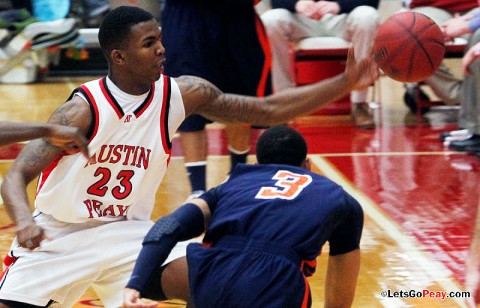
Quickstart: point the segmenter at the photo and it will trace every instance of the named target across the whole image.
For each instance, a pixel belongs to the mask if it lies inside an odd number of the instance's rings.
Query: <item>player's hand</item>
[[[61,148],[69,154],[73,154],[77,153],[81,151],[89,159],[88,145],[85,137],[78,128],[74,127],[53,124],[49,124],[49,133],[46,140],[53,145],[57,146]]]
[[[136,290],[128,288],[124,288],[124,296],[123,307],[126,308],[150,308],[157,307],[159,303],[148,301],[141,300],[140,293]]]
[[[33,222],[18,230],[16,233],[17,237],[17,241],[20,247],[26,248],[32,250],[39,247],[42,240],[46,239],[43,229],[38,226]]]
[[[358,60],[355,59],[354,50],[353,46],[348,50],[347,65],[346,63],[345,76],[349,84],[351,85],[353,90],[358,90],[366,88],[370,86],[378,79],[379,75],[379,71],[378,66],[370,53],[366,58]]]
[[[478,44],[473,45],[467,52],[462,59],[462,66],[463,72],[467,75],[472,75],[472,73],[469,67],[472,64],[474,60],[480,57],[480,43],[476,43]]]

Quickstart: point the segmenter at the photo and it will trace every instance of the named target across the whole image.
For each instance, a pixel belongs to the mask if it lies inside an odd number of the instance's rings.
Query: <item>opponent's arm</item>
[[[54,145],[62,148],[69,153],[73,153],[81,150],[88,158],[88,150],[86,138],[81,133],[78,128],[48,123],[19,123],[2,121],[0,124],[0,146],[2,146],[15,142],[25,141],[39,138],[46,137],[49,142]]]
[[[62,152],[62,149],[52,144],[44,139],[37,139],[27,144],[15,160],[7,174],[1,188],[2,195],[7,212],[17,228],[17,238],[20,246],[32,249],[38,247],[43,237],[43,232],[34,222],[32,216],[27,194],[27,185],[35,178]],[[66,103],[54,112],[49,121],[49,123],[60,125],[65,125],[78,128],[83,135],[87,133],[92,119],[89,107],[81,98],[75,96],[70,102]]]
[[[298,116],[306,115],[344,96],[353,90],[368,87],[378,78],[378,68],[370,57],[355,61],[352,48],[349,52],[345,72],[332,78],[324,80],[314,84],[289,89],[263,98],[222,93],[219,89],[204,79],[188,76],[184,76],[176,79],[181,91],[186,114],[198,113],[212,120],[222,122],[239,122],[267,126],[284,123]]]
[[[208,225],[210,218],[210,211],[207,203],[202,199],[197,198],[183,205],[172,213],[159,219],[147,234],[143,242],[143,246],[138,257],[130,279],[124,291],[124,307],[148,307],[148,304],[142,303],[141,298],[143,292],[148,283],[151,283],[152,276],[159,267],[161,267],[175,245],[179,242],[194,238],[202,234]],[[161,283],[157,281],[153,283]]]
[[[350,252],[333,256],[329,256],[326,280],[325,281],[325,308],[332,307],[351,307],[354,298],[360,265],[360,250],[357,249]]]
[[[330,248],[326,280],[325,281],[325,307],[351,307],[354,297],[360,266],[360,243],[364,220],[363,215],[363,211],[359,203],[352,197],[348,194],[345,194],[343,207],[336,220],[336,226],[332,234],[329,239]]]

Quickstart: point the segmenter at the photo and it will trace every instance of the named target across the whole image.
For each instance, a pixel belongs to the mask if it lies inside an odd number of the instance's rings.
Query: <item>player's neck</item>
[[[151,87],[151,83],[142,83],[137,81],[133,81],[128,78],[122,77],[129,74],[113,74],[109,71],[108,77],[118,88],[126,93],[133,95],[141,95],[149,91]],[[121,77],[116,77],[119,76]]]

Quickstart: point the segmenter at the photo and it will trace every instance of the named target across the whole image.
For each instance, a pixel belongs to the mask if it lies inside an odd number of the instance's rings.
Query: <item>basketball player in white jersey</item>
[[[87,141],[78,128],[61,125],[58,125],[46,123],[26,123],[14,122],[0,121],[0,146],[4,146],[16,142],[20,142],[40,138],[46,138],[47,141],[53,145],[60,147],[70,154],[73,154],[82,151],[88,158],[88,152]]]
[[[95,290],[105,307],[119,307],[122,303],[122,291],[128,280],[144,237],[153,224],[150,220],[157,189],[164,175],[170,158],[171,140],[177,128],[186,116],[197,113],[218,122],[241,122],[265,126],[284,123],[296,116],[308,114],[356,89],[367,87],[378,77],[378,69],[371,59],[356,61],[351,51],[345,72],[336,77],[313,85],[292,89],[263,98],[233,95],[220,92],[214,85],[200,78],[185,76],[173,79],[161,74],[165,60],[159,27],[152,15],[138,7],[118,7],[107,14],[99,30],[99,42],[109,64],[108,76],[82,85],[72,95],[51,117],[48,122],[76,127],[88,138],[90,155],[89,160],[79,154],[67,155],[59,148],[43,140],[33,141],[26,146],[13,164],[3,183],[2,194],[8,212],[17,227],[16,238],[5,261],[7,266],[0,283],[0,307],[44,307],[56,302],[63,307],[70,307],[80,298],[89,286]],[[27,184],[40,174],[33,217],[26,191]],[[179,246],[164,263],[174,267],[177,258],[186,254]]]

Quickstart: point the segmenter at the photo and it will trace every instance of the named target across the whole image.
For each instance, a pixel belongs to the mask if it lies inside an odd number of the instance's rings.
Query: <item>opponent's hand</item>
[[[346,63],[345,76],[349,84],[352,86],[352,90],[358,90],[366,88],[370,86],[378,79],[379,75],[379,71],[378,66],[370,53],[365,59],[355,60],[354,49],[352,46],[348,51],[347,64]]]
[[[126,308],[150,308],[157,307],[159,303],[148,301],[148,302],[141,299],[140,294],[137,290],[132,289],[128,288],[124,288],[124,296],[123,307]]]
[[[46,239],[43,229],[38,226],[33,222],[27,225],[21,229],[17,230],[17,241],[20,247],[26,248],[32,250],[40,246],[41,241]]]
[[[49,124],[48,135],[46,138],[47,141],[53,145],[57,146],[61,148],[69,154],[74,154],[80,151],[89,159],[88,145],[85,137],[78,128],[74,127],[53,124]]]

